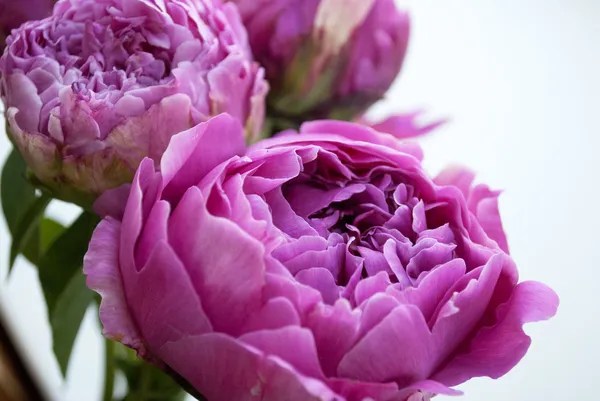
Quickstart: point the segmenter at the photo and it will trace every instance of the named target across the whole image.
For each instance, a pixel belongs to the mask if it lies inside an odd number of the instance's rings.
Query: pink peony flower
[[[399,11],[392,0],[230,0],[238,6],[249,35],[252,50],[257,60],[265,67],[268,79],[272,87],[269,97],[270,114],[293,120],[326,117],[351,120],[381,98],[399,73],[407,49],[409,34],[409,18],[406,12]]]
[[[211,0],[62,0],[56,4],[51,18],[25,23],[8,38],[6,51],[0,60],[1,90],[12,139],[39,181],[61,198],[84,205],[106,190],[130,181],[141,160],[146,156],[158,163],[172,135],[189,128],[213,115],[226,112],[244,122],[248,138],[253,139],[260,131],[264,116],[264,99],[267,88],[262,69],[252,62],[245,31],[234,5],[214,5]]]
[[[422,401],[434,394],[457,394],[451,387],[477,376],[501,377],[525,355],[531,340],[522,330],[523,323],[546,319],[554,315],[559,301],[553,291],[538,282],[518,282],[518,273],[508,249],[498,210],[498,193],[483,185],[472,186],[473,174],[453,168],[432,181],[422,169],[420,149],[356,124],[325,121],[304,124],[300,134],[288,132],[254,145],[245,155],[241,125],[225,114],[173,137],[157,171],[151,159],[142,162],[127,196],[126,188],[104,194],[96,206],[110,215],[97,227],[84,262],[88,285],[103,296],[100,314],[106,336],[136,349],[139,355],[181,375],[210,401],[271,400]],[[124,209],[113,208],[124,193],[127,201]]]

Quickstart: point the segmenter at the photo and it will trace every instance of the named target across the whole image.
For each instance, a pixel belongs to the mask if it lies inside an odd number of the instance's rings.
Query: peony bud
[[[290,121],[329,117],[350,120],[356,117],[383,96],[399,72],[406,52],[409,34],[409,18],[407,13],[398,10],[392,0],[230,0],[237,4],[249,34],[250,43],[256,59],[264,66],[272,88],[268,101],[271,115]]]
[[[260,131],[264,117],[264,99],[267,89],[262,70],[252,61],[245,32],[234,5],[221,5],[208,0],[175,0],[167,2],[156,0],[64,0],[57,3],[52,16],[44,20],[25,23],[8,38],[6,51],[0,60],[1,89],[11,136],[37,179],[59,198],[86,205],[106,190],[131,181],[140,161],[146,156],[158,163],[172,135],[187,129],[219,113],[226,112],[245,124],[246,138],[252,140]]]

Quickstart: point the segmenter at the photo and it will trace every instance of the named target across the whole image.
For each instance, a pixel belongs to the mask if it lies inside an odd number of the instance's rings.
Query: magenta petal
[[[168,244],[164,241],[159,241],[155,246],[146,264],[137,275],[136,280],[127,280],[124,285],[128,304],[135,316],[139,327],[149,348],[153,351],[167,342],[178,340],[186,336],[211,332],[212,327],[192,286],[188,275],[180,260]]]
[[[292,303],[287,298],[281,297],[276,297],[268,300],[262,308],[251,316],[242,330],[242,332],[248,332],[269,329],[276,329],[288,326],[299,326],[301,323],[300,318]]]
[[[357,305],[361,305],[363,302],[367,301],[377,293],[385,292],[387,288],[391,285],[389,278],[389,274],[383,271],[381,271],[373,276],[368,277],[363,279],[357,284],[355,292],[355,300]]]
[[[423,380],[409,385],[400,390],[394,398],[390,399],[390,401],[432,401],[436,395],[447,395],[452,396],[463,395],[462,391],[452,389],[440,383],[433,380]]]
[[[437,363],[442,363],[444,358],[454,351],[466,337],[476,326],[480,322],[497,287],[507,282],[510,287],[510,273],[512,262],[508,256],[502,255],[497,255],[492,257],[486,265],[468,275],[464,276],[449,292],[451,296],[446,302],[442,301],[433,325],[433,331],[434,340],[440,347]]]
[[[461,391],[449,388],[449,387],[443,384],[433,380],[425,380],[414,383],[407,387],[409,389],[418,390],[432,394],[449,395],[460,395],[464,394]]]
[[[463,277],[466,271],[466,267],[463,259],[455,259],[436,268],[421,281],[417,287],[413,287],[407,288],[401,291],[392,291],[391,293],[399,302],[418,306],[426,320],[428,321],[449,289],[453,287],[459,279]]]
[[[213,216],[207,212],[205,201],[198,188],[190,187],[185,194],[172,214],[169,223],[169,239],[174,249],[186,267],[197,293],[201,294],[203,307],[217,331],[232,333],[239,333],[247,318],[260,308],[265,277],[264,247],[260,242],[251,237],[230,220]]]
[[[290,326],[274,330],[264,330],[248,333],[241,336],[239,340],[260,350],[265,354],[276,356],[284,360],[291,365],[302,374],[314,378],[323,379],[324,375],[319,364],[315,342],[313,335],[310,330],[296,326]]]
[[[167,234],[167,223],[171,210],[170,204],[163,200],[161,200],[154,204],[144,224],[144,226],[138,239],[135,250],[135,258],[136,266],[144,266],[151,254],[156,244],[160,241],[168,241]]]
[[[265,356],[257,349],[221,333],[212,333],[207,335],[191,336],[175,342],[165,344],[158,353],[168,364],[185,378],[210,401],[324,401],[345,401],[345,399],[332,392],[323,382],[303,376],[291,366],[278,358]]]
[[[141,231],[144,219],[150,211],[153,204],[157,199],[158,191],[160,183],[160,178],[159,174],[155,172],[153,163],[151,159],[146,158],[141,163],[132,183],[127,204],[123,213],[122,230],[120,238],[119,256],[119,260],[121,264],[121,269],[126,275],[130,272],[137,271],[142,266],[135,266],[134,254],[135,246]]]
[[[86,282],[89,288],[99,293],[102,298],[99,310],[100,318],[103,325],[103,335],[112,340],[118,341],[135,350],[143,357],[146,353],[144,343],[132,318],[125,297],[121,275],[119,269],[118,253],[121,224],[112,218],[104,219],[96,228],[87,252],[84,258],[84,272],[87,276]]]
[[[393,115],[379,122],[374,123],[370,123],[367,121],[362,121],[377,131],[390,134],[399,139],[407,139],[422,136],[434,130],[448,121],[444,120],[440,120],[432,123],[419,125],[417,119],[423,112],[415,112],[408,114],[401,114]]]
[[[283,195],[280,188],[277,188],[263,195],[268,203],[271,210],[273,222],[279,229],[291,237],[300,239],[312,237],[321,239],[320,237],[316,237],[317,233],[306,221],[295,213],[288,202]]]
[[[369,331],[379,324],[384,318],[400,304],[391,294],[383,293],[376,293],[367,301],[360,305],[363,313],[358,336],[359,340],[369,333]]]
[[[504,252],[509,253],[509,247],[503,227],[499,211],[498,199],[500,192],[491,190],[485,185],[476,185],[471,192],[468,201],[469,208],[476,216],[486,234],[492,239],[497,242],[500,247]]]
[[[300,133],[304,136],[303,140],[308,141],[311,135],[315,135],[315,140],[318,140],[319,136],[325,133],[341,136],[347,140],[366,142],[376,145],[380,145],[394,149],[411,155],[420,161],[423,157],[423,153],[420,147],[416,144],[398,141],[398,139],[391,135],[386,133],[378,132],[373,129],[357,124],[347,122],[332,120],[323,120],[304,123],[300,129]],[[324,135],[323,140],[327,140]]]
[[[397,384],[392,382],[384,383],[376,383],[362,382],[350,379],[338,378],[333,377],[327,379],[327,383],[332,390],[344,397],[349,401],[379,400],[388,401],[396,401],[399,394],[399,390]],[[401,401],[405,401],[403,398]]]
[[[320,305],[316,306],[307,319],[306,325],[313,333],[319,355],[320,362],[325,374],[329,377],[336,375],[338,364],[348,350],[353,346],[357,339],[359,325],[361,316],[360,311],[353,310],[348,302],[344,299],[340,299],[333,306],[329,305]]]
[[[284,276],[280,274],[267,273],[266,278],[266,285],[263,291],[264,298],[286,297],[292,303],[299,314],[302,320],[305,314],[309,313],[322,299],[320,293],[316,290],[308,286],[303,285],[297,282],[290,276]]]
[[[465,199],[467,199],[469,195],[471,186],[475,176],[474,172],[466,168],[457,166],[447,168],[438,175],[434,180],[436,184],[441,185],[450,185],[455,186],[459,188],[463,194]]]
[[[340,296],[342,288],[337,286],[334,278],[331,272],[327,269],[319,267],[314,267],[305,269],[298,272],[295,277],[298,282],[309,286],[318,290],[321,294],[324,302],[328,304],[333,304]]]
[[[518,363],[525,354],[532,340],[523,332],[523,324],[548,319],[556,314],[559,301],[557,296],[549,287],[537,282],[524,282],[517,285],[511,298],[506,304],[499,307],[497,311],[497,322],[494,326],[482,328],[469,345],[468,352],[457,356],[443,369],[435,375],[434,379],[449,386],[457,385],[473,377],[486,376],[496,379],[504,375]]]
[[[110,216],[121,221],[122,221],[131,188],[131,184],[123,184],[125,185],[106,191],[97,198],[93,205],[93,209],[95,213],[102,217]]]
[[[380,382],[395,381],[402,385],[406,385],[427,378],[432,371],[432,363],[435,359],[435,350],[432,346],[432,335],[419,309],[411,305],[399,305],[393,310],[377,325],[364,336],[346,355],[339,364],[338,371],[339,376],[358,380]]]
[[[243,154],[245,146],[244,141],[243,129],[239,121],[226,114],[221,114],[188,130],[173,136],[170,143],[161,160],[161,168],[165,197],[175,199],[179,198],[189,186],[197,185],[208,172],[222,162],[234,156]]]
[[[304,278],[311,279],[316,275],[326,280],[323,288],[329,288],[329,295],[332,295],[331,286],[326,283],[331,284],[331,280],[338,275],[344,260],[346,248],[346,244],[340,243],[336,245],[328,246],[322,250],[312,250],[304,249],[304,252],[288,260],[282,261],[288,270],[293,274],[295,274],[308,268],[315,266],[323,268],[329,271],[332,276],[331,279],[320,272],[313,272],[310,276],[307,274]]]

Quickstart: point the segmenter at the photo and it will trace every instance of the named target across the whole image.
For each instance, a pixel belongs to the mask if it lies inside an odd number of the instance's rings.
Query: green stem
[[[104,388],[103,401],[112,401],[113,399],[114,388],[115,370],[115,363],[114,359],[115,355],[115,343],[111,340],[105,338],[105,381]]]
[[[141,370],[139,386],[137,393],[140,401],[144,401],[147,400],[148,393],[150,389],[151,381],[151,366],[146,362],[144,362],[141,367]]]

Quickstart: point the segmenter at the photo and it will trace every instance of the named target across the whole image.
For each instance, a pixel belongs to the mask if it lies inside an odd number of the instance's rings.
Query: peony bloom
[[[5,38],[10,34],[11,30],[18,27],[23,23],[30,20],[35,20],[44,18],[50,15],[52,11],[52,6],[55,0],[0,0],[0,42],[3,43]]]
[[[172,135],[225,111],[244,123],[247,137],[253,138],[259,133],[264,116],[264,98],[267,88],[262,71],[252,62],[245,32],[234,5],[219,6],[208,0],[62,0],[56,4],[52,16],[44,20],[26,23],[8,38],[6,51],[0,60],[1,89],[12,139],[40,182],[61,198],[85,204],[106,190],[129,181],[143,157],[151,157],[157,164]]]
[[[449,170],[433,181],[422,171],[419,149],[398,143],[391,137],[351,123],[317,122],[304,124],[301,134],[291,133],[257,143],[245,156],[240,125],[224,114],[174,137],[162,159],[159,173],[150,160],[144,160],[137,172],[124,210],[110,209],[120,194],[113,190],[99,198],[97,208],[111,213],[96,229],[84,262],[88,285],[103,296],[100,313],[105,335],[137,350],[140,356],[178,372],[211,401],[253,400],[328,401],[424,401],[434,394],[456,394],[452,387],[478,375],[496,378],[508,372],[524,355],[531,341],[522,329],[523,323],[546,319],[554,315],[559,300],[543,283],[518,281],[517,270],[509,254],[497,207],[498,193],[483,185],[471,186],[473,175],[461,169]]]
[[[325,117],[353,119],[383,96],[399,72],[407,49],[409,34],[409,18],[407,14],[398,10],[392,0],[229,0],[237,4],[249,34],[250,43],[256,59],[265,67],[267,76],[272,88],[269,97],[270,114],[294,121]]]

